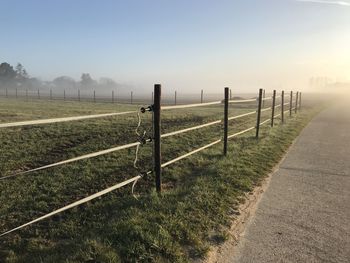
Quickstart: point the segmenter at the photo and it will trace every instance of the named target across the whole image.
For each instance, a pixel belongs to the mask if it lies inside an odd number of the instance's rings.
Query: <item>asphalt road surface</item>
[[[263,195],[256,212],[249,222],[245,231],[233,253],[225,258],[224,262],[345,262],[350,263],[350,103],[330,107],[313,119],[303,131],[279,168],[272,177],[269,187]]]

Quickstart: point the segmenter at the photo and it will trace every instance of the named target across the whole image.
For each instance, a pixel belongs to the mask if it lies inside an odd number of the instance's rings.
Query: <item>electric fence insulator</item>
[[[150,112],[153,111],[153,105],[147,107],[145,107],[147,108],[143,107],[140,109],[141,113],[144,113],[148,111]]]

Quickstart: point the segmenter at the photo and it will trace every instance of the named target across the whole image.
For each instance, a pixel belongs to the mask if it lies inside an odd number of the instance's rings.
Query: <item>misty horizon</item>
[[[89,73],[95,81],[105,78],[111,79],[121,88],[138,91],[151,90],[154,83],[162,83],[166,90],[194,93],[202,89],[210,93],[220,92],[225,85],[239,92],[255,92],[258,88],[291,90],[296,88],[302,90],[322,89],[310,84],[312,79],[329,79],[331,83],[347,83],[350,57],[348,49],[350,42],[350,21],[348,1],[301,1],[293,0],[277,1],[248,1],[240,2],[224,1],[214,4],[204,1],[178,1],[174,3],[159,1],[144,1],[132,2],[106,1],[99,3],[63,0],[47,3],[39,1],[1,1],[4,12],[0,25],[1,30],[8,38],[0,43],[1,55],[1,62],[6,62],[14,66],[18,63],[22,63],[32,77],[44,81],[52,81],[58,77],[66,76],[79,82],[82,73]]]

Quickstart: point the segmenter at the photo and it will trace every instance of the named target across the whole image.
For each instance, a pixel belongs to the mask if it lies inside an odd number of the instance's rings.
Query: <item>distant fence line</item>
[[[124,92],[119,95],[116,90],[111,90],[110,92],[102,91],[99,92],[95,90],[82,90],[78,89],[73,91],[64,89],[63,90],[43,89],[10,89],[6,88],[1,90],[0,97],[11,98],[30,100],[36,99],[39,100],[61,100],[66,101],[89,102],[99,102],[122,103],[127,103],[132,104],[141,102],[146,103],[152,101],[151,93],[148,97],[146,95],[142,95],[142,99],[135,100],[133,91],[130,91],[129,95]]]
[[[137,161],[138,147],[142,144],[153,143],[153,169],[149,171],[139,171],[139,175],[70,204],[17,227],[0,234],[0,237],[35,223],[49,217],[87,202],[126,185],[133,183],[133,187],[137,181],[147,175],[155,174],[155,185],[158,193],[162,192],[162,170],[168,166],[220,143],[223,143],[223,155],[226,156],[228,151],[228,140],[251,131],[255,130],[255,138],[259,140],[260,127],[265,124],[270,123],[271,128],[275,126],[274,120],[280,116],[282,125],[286,120],[285,116],[286,112],[291,117],[294,111],[295,115],[301,108],[301,92],[296,92],[295,99],[292,91],[286,96],[284,90],[278,97],[275,89],[271,96],[266,97],[264,90],[260,88],[257,99],[240,100],[232,99],[232,93],[227,86],[224,90],[224,96],[223,100],[208,102],[203,102],[203,91],[201,91],[201,99],[200,103],[189,104],[185,105],[162,106],[161,85],[155,83],[153,103],[149,106],[140,108],[137,114],[150,112],[153,116],[152,120],[153,132],[152,137],[148,138],[139,135],[139,141],[87,154],[44,166],[25,171],[19,172],[0,178],[2,180],[53,167],[77,161],[94,157],[129,148],[136,147],[136,158],[133,166]],[[162,139],[195,130],[201,129],[219,124],[223,124],[223,128],[219,128],[222,136],[216,140],[166,162],[162,164],[162,158],[161,149]],[[164,134],[161,133],[162,110],[175,110],[217,105],[222,105],[223,113],[220,119],[210,122]],[[256,122],[250,127],[233,134],[229,134],[229,121],[246,117],[256,115]],[[229,105],[241,104],[242,103],[253,103],[257,110],[238,115],[229,117]],[[40,125],[55,122],[68,121],[63,118],[61,120],[53,119],[3,124],[1,128],[6,128],[27,125]],[[272,111],[270,117],[262,121],[262,112]],[[87,116],[78,117],[70,117],[69,121],[89,119]],[[93,118],[108,117],[104,116],[93,115]],[[130,114],[135,112],[125,112],[119,114]],[[276,109],[280,109],[280,113],[276,114]],[[288,103],[284,100],[289,97]],[[277,105],[277,99],[281,100]],[[269,106],[265,107],[268,102]]]
[[[99,90],[83,90],[79,89],[75,90],[62,89],[64,90],[42,89],[28,89],[6,88],[4,89],[0,89],[0,97],[6,98],[19,99],[27,101],[32,100],[46,100],[53,101],[57,100],[83,102],[94,102],[130,104],[140,104],[153,103],[153,92],[149,94],[142,92],[138,94],[133,91],[128,93],[124,91],[118,92],[118,90],[112,90],[108,92]],[[193,102],[204,103],[211,100],[221,98],[220,94],[207,93],[206,94],[202,88],[199,93],[195,94],[181,93],[175,90],[173,94],[167,94],[167,96],[163,96],[162,104],[176,105],[187,104],[185,103]],[[232,99],[232,92],[230,89],[229,98]],[[254,94],[250,94],[250,97],[257,96]]]

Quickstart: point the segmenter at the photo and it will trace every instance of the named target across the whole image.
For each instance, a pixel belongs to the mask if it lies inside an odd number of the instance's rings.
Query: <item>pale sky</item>
[[[63,75],[71,76],[78,80],[82,72],[88,72],[95,78],[110,77],[118,82],[130,84],[146,90],[151,90],[154,83],[162,83],[167,90],[192,91],[204,89],[208,92],[221,92],[224,85],[240,92],[253,92],[259,87],[268,88],[301,89],[306,87],[311,76],[325,76],[342,81],[350,81],[350,1],[292,0],[162,0],[102,0],[98,1],[68,0],[0,0],[0,30],[2,37],[0,43],[0,62],[6,61],[14,65],[20,61],[32,76],[47,80]]]

